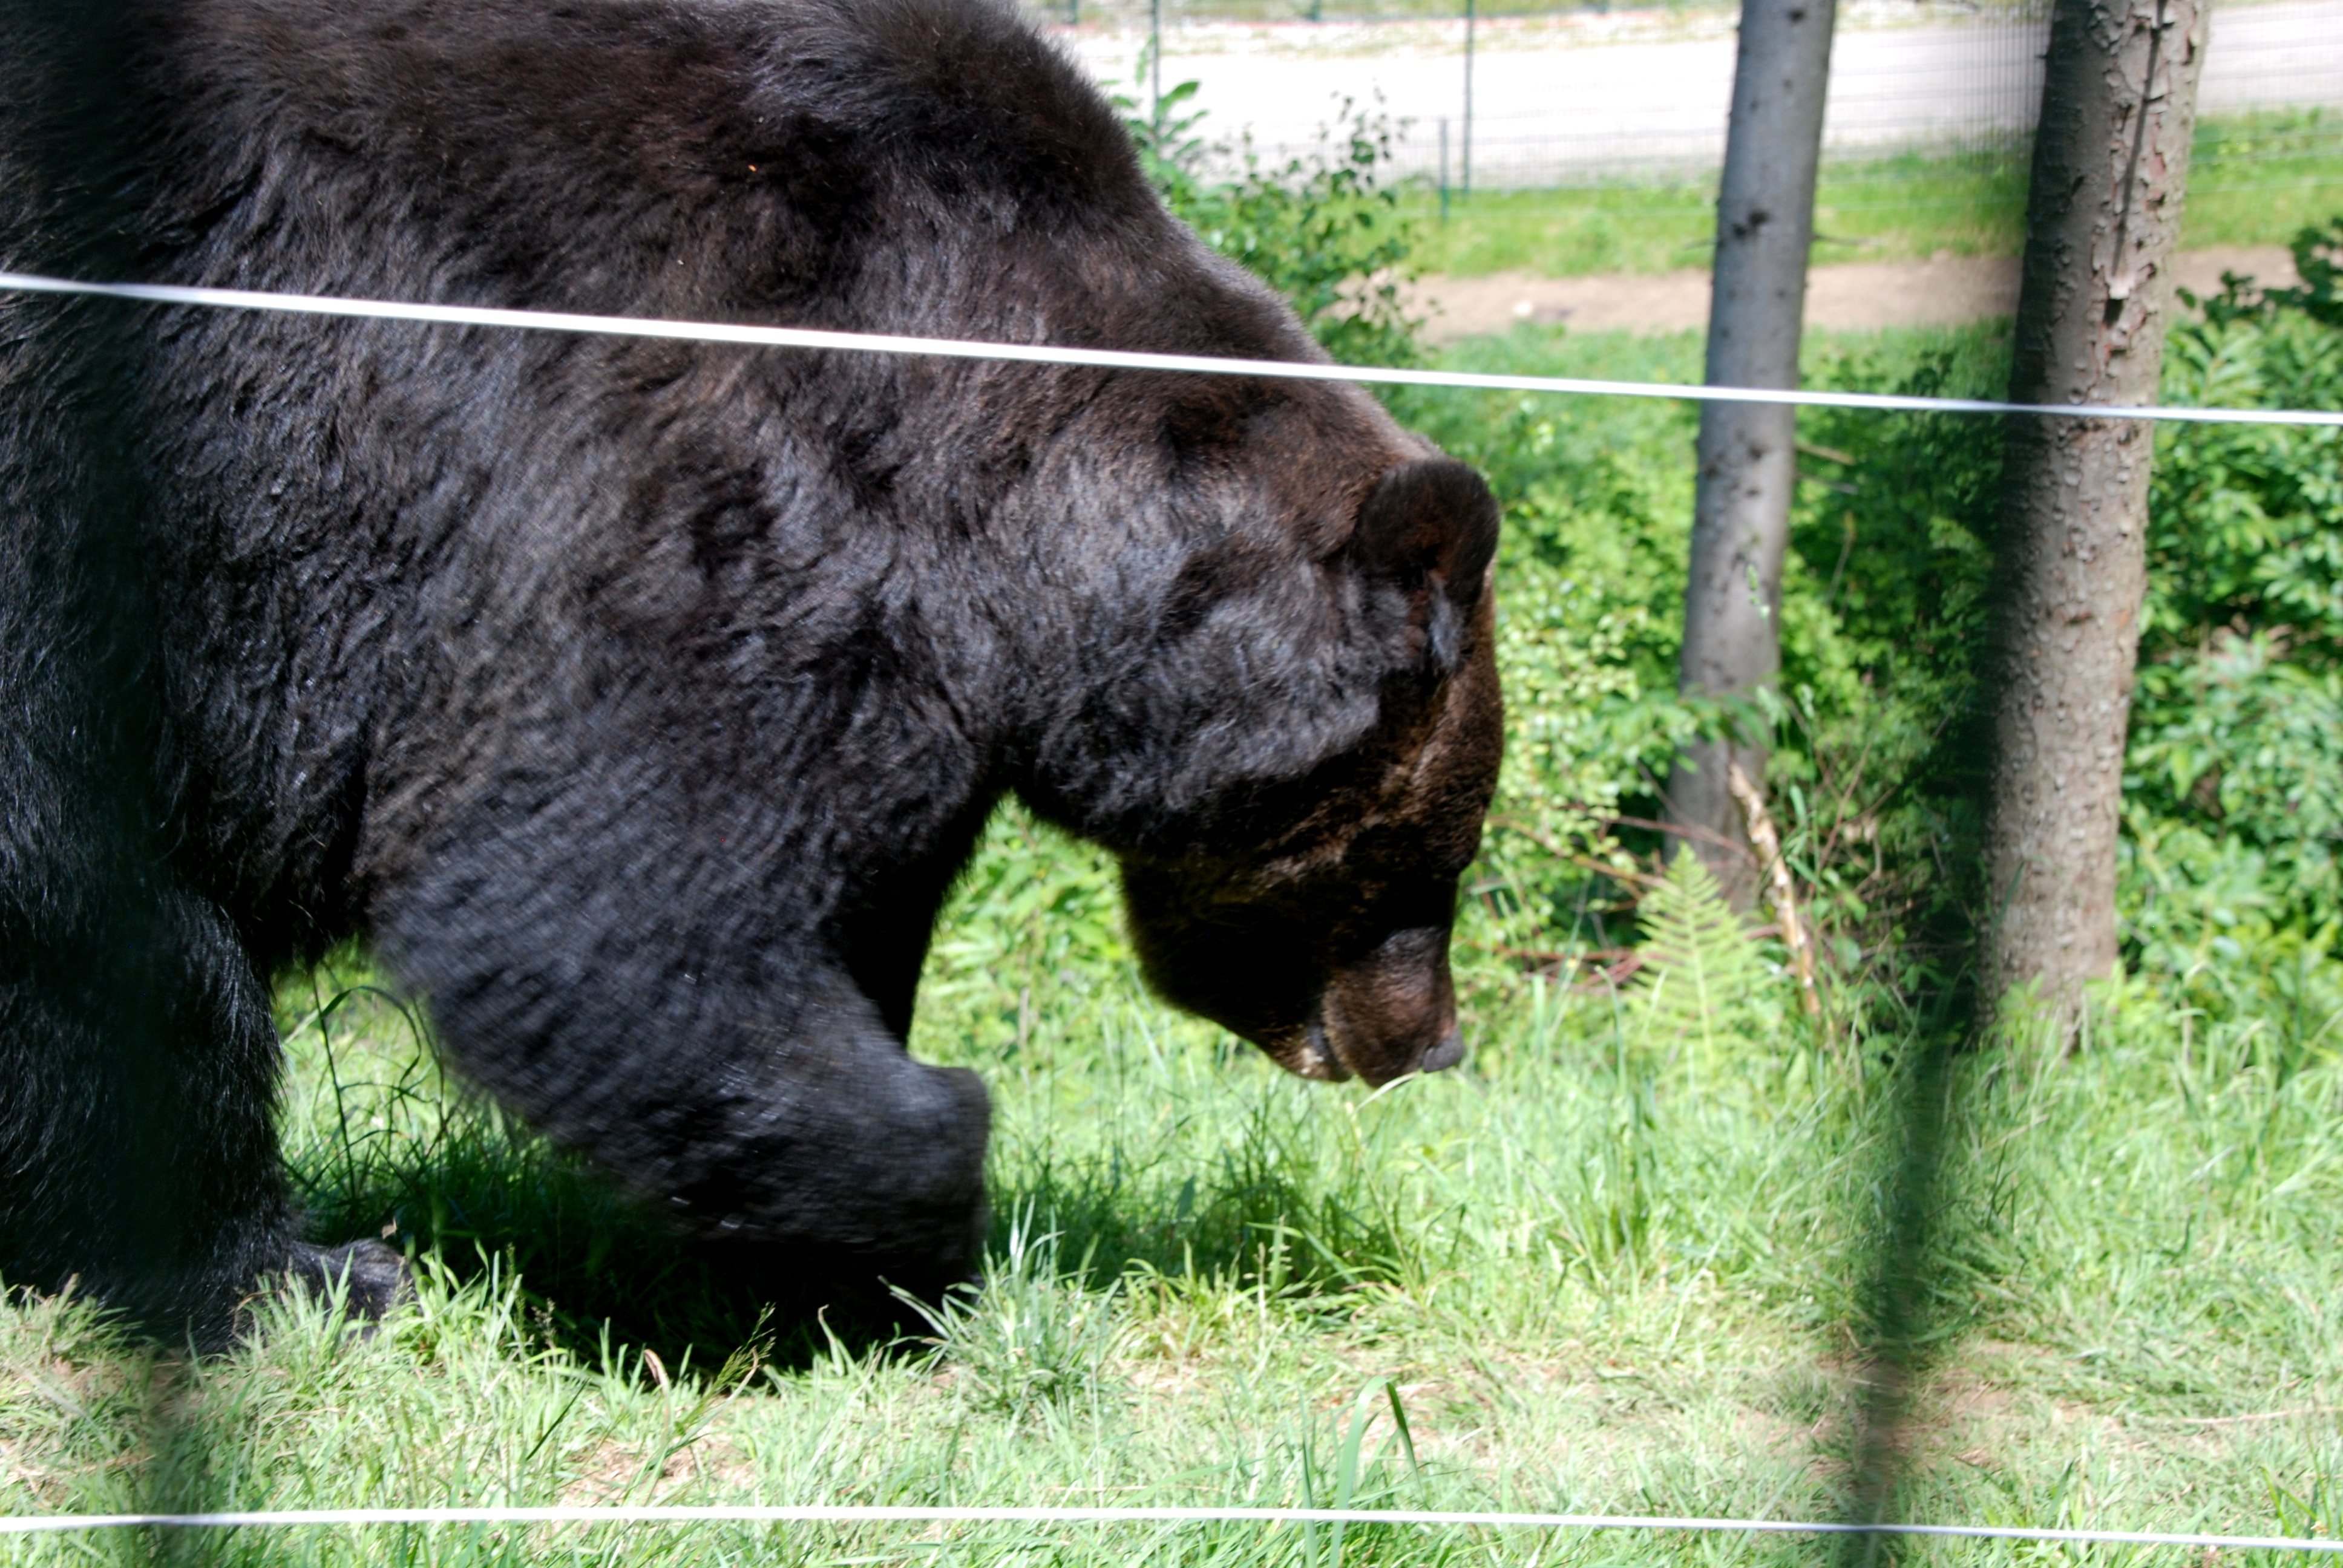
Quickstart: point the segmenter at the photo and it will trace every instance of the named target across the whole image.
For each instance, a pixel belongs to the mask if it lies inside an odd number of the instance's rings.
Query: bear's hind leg
[[[301,1241],[272,1122],[281,1057],[265,988],[237,935],[217,907],[157,877],[99,875],[111,892],[72,911],[10,907],[0,959],[0,1267],[8,1282],[52,1292],[72,1287],[124,1312],[158,1334],[216,1350],[238,1335],[248,1302],[273,1279],[347,1273],[349,1308],[371,1315],[397,1294],[387,1248],[337,1260]]]

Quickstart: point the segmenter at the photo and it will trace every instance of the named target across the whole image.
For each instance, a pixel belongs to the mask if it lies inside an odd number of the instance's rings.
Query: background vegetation
[[[1713,177],[1704,181],[1623,181],[1570,188],[1481,191],[1451,199],[1443,224],[1436,192],[1411,190],[1401,198],[1400,210],[1422,226],[1413,261],[1425,273],[1463,276],[1513,270],[1556,277],[1610,271],[1656,272],[1704,266],[1717,194]],[[1976,152],[1949,156],[1912,153],[1887,158],[1833,160],[1825,164],[1816,203],[1816,264],[1923,259],[1936,255],[2016,256],[2022,246],[2027,166],[2023,152]],[[2189,248],[2282,246],[2343,204],[2343,123],[2333,112],[2313,108],[2209,118],[2199,125],[2192,161],[2182,244]]]
[[[1474,1056],[1463,1070],[1373,1093],[1302,1084],[1139,991],[1102,859],[1005,809],[947,910],[923,984],[915,1053],[982,1068],[996,1097],[995,1231],[982,1289],[921,1313],[882,1300],[739,1301],[594,1178],[440,1080],[422,1023],[349,955],[280,986],[291,1157],[320,1237],[384,1233],[417,1261],[417,1306],[369,1340],[301,1302],[277,1304],[255,1345],[203,1363],[131,1341],[70,1298],[0,1309],[0,1510],[12,1511],[572,1501],[1316,1503],[1835,1517],[1845,1498],[1880,1347],[1894,1336],[1918,1376],[1895,1503],[1909,1517],[2177,1530],[2343,1532],[2337,1261],[2343,1226],[2343,972],[2332,952],[2343,692],[2343,447],[2330,431],[2175,429],[2158,437],[2152,593],[2127,788],[2126,979],[2107,988],[2072,1055],[2017,1026],[1930,1072],[1964,960],[1976,605],[1991,538],[2000,434],[1988,420],[1816,414],[1803,427],[1806,469],[1787,582],[1775,809],[1825,940],[1826,1014],[1805,1022],[1767,940],[1735,928],[1695,878],[1659,874],[1644,821],[1674,740],[1715,719],[1672,698],[1694,419],[1674,405],[1438,395],[1395,398],[1401,413],[1486,469],[1508,508],[1500,587],[1512,751],[1459,946]],[[748,1528],[261,1531],[0,1541],[7,1560],[383,1563],[1499,1562],[1809,1562],[1817,1547],[1794,1539],[1224,1528]],[[1197,126],[1144,127],[1164,186],[1217,242],[1281,282],[1341,352],[1403,348],[1392,295],[1356,286],[1406,261],[1406,215],[1377,184],[1372,125],[1321,161],[1215,189],[1183,177]],[[2303,241],[2304,290],[2208,300],[2174,335],[2170,399],[2338,407],[2343,349],[2330,257],[2342,226]],[[1834,386],[1992,394],[2007,345],[1985,328],[1815,343],[1810,377]],[[1698,344],[1524,329],[1454,350],[1458,366],[1695,380]],[[1949,1107],[1920,1227],[1904,1226],[1917,1089]],[[2036,1562],[2073,1552],[1939,1542],[1896,1546],[1910,1560]]]

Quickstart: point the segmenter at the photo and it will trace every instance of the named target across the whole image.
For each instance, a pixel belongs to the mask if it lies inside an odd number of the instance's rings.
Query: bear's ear
[[[1470,467],[1448,457],[1411,460],[1385,472],[1362,506],[1352,547],[1356,558],[1369,574],[1411,586],[1425,584],[1443,593],[1461,610],[1469,610],[1478,599],[1498,538],[1499,508],[1485,482]]]

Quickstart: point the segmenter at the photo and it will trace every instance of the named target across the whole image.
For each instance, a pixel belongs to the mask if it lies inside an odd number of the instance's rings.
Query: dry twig
[[[1777,924],[1800,986],[1803,1010],[1810,1017],[1820,1017],[1821,1011],[1811,946],[1797,910],[1793,881],[1780,849],[1779,839],[1763,798],[1736,760],[1728,763],[1727,788],[1742,809],[1749,838],[1767,875]]]

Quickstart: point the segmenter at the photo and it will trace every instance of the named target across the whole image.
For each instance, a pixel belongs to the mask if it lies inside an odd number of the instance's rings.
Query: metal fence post
[[[1438,119],[1438,168],[1439,219],[1443,226],[1448,221],[1450,203],[1449,163],[1449,117],[1443,116]]]
[[[1463,196],[1469,197],[1472,187],[1472,158],[1473,108],[1473,62],[1476,14],[1476,0],[1465,0],[1465,25],[1463,70],[1463,94],[1461,166],[1461,187]]]

